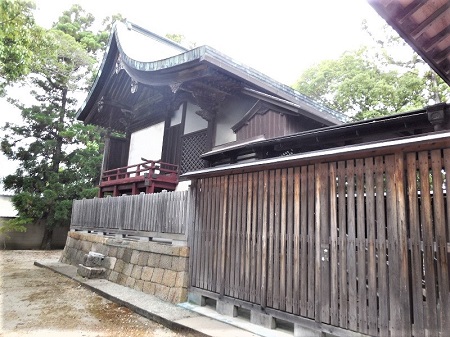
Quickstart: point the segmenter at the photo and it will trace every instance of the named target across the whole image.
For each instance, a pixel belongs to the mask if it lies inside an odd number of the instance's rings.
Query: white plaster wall
[[[129,156],[128,159],[128,165],[133,165],[142,162],[141,157],[151,160],[157,160],[161,159],[162,148],[164,131],[164,121],[141,130],[135,132],[131,135]]]
[[[172,118],[171,119],[170,126],[173,126],[181,123],[182,119],[183,105],[185,104],[181,104],[178,110],[176,110]]]
[[[245,114],[255,103],[257,99],[249,98],[245,98],[241,97],[239,98],[235,98],[225,103],[222,108],[218,113],[216,117],[216,134],[214,146],[216,146],[231,142],[236,141],[236,135],[231,128],[233,126],[242,119]]]
[[[191,182],[191,180],[187,180],[185,181],[180,181],[177,186],[176,189],[176,191],[185,191],[189,189]]]
[[[187,103],[185,126],[184,134],[188,134],[197,131],[202,130],[207,128],[208,124],[208,122],[204,119],[199,116],[196,112],[201,110],[201,108],[193,104],[189,103]]]

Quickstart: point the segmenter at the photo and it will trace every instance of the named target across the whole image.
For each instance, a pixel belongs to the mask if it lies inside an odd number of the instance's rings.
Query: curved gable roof
[[[305,116],[327,125],[341,124],[347,120],[346,116],[315,102],[306,96],[285,85],[280,83],[257,71],[236,61],[231,58],[208,46],[203,46],[190,50],[131,23],[126,25],[117,22],[114,26],[106,52],[95,82],[91,88],[87,98],[78,113],[77,118],[86,122],[92,121],[92,115],[97,113],[96,105],[98,105],[105,87],[116,69],[118,63],[133,80],[146,85],[155,87],[168,86],[177,88],[187,81],[192,81],[219,73],[232,80],[241,83],[243,87],[251,88],[296,104]],[[138,32],[139,40],[132,40]],[[158,52],[153,52],[159,48]]]

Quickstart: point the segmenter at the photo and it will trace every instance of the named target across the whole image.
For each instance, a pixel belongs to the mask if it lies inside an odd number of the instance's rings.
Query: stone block
[[[294,324],[294,337],[319,337],[323,336],[322,332],[318,330],[314,330],[303,326],[298,324]]]
[[[181,247],[179,247],[179,250],[178,255],[181,257],[189,257],[189,247],[185,246]]]
[[[172,260],[172,264],[171,269],[175,271],[188,271],[189,266],[188,263],[188,258],[184,257],[173,257]]]
[[[79,264],[77,271],[77,272],[80,276],[85,277],[91,279],[96,278],[100,278],[104,276],[105,270],[104,268],[92,267],[88,267],[81,264]]]
[[[150,267],[159,267],[160,260],[162,255],[154,253],[149,253],[149,256],[147,264]]]
[[[151,281],[154,283],[161,284],[164,273],[164,269],[159,268],[155,268],[153,272],[153,273]]]
[[[125,262],[123,260],[119,259],[118,259],[115,264],[114,270],[120,273],[124,271],[123,270],[125,266]]]
[[[220,314],[233,317],[237,317],[237,308],[235,305],[228,303],[225,302],[221,300],[217,300],[216,303],[216,311]]]
[[[117,283],[118,279],[119,273],[113,270],[112,270],[108,278],[108,280],[112,282]]]
[[[105,258],[105,255],[95,252],[91,251],[89,253],[84,255],[83,260],[83,265],[89,267],[103,267],[103,263]]]
[[[136,280],[134,278],[130,277],[128,277],[126,281],[125,285],[130,288],[134,288],[134,287]]]
[[[110,257],[116,257],[117,259],[118,247],[114,246],[113,246],[109,246],[109,250],[108,255]]]
[[[140,251],[134,250],[133,249],[132,254],[130,259],[130,263],[135,264],[137,265],[138,263],[139,258],[140,254]]]
[[[125,252],[125,248],[123,247],[119,247],[118,246],[117,251],[116,257],[119,259],[123,259],[123,256]]]
[[[270,329],[275,329],[276,327],[276,323],[274,317],[270,315],[260,312],[251,309],[250,314],[250,322],[257,325]]]
[[[193,292],[189,292],[188,295],[188,301],[194,304],[201,306],[205,306],[206,304],[206,298],[200,294]]]
[[[132,273],[133,267],[135,265],[133,265],[129,263],[125,263],[125,265],[122,272],[127,276],[131,276],[131,271]]]
[[[117,283],[121,285],[125,285],[128,278],[128,276],[122,273],[119,273],[118,280],[117,278]]]
[[[108,269],[114,270],[117,260],[117,258],[115,257],[106,257],[105,261],[104,262],[104,267]]]
[[[169,294],[170,288],[160,284],[156,284],[155,287],[155,291],[154,295],[164,301],[167,301],[169,297]]]
[[[177,272],[176,282],[175,283],[175,287],[182,287],[187,288],[188,286],[189,281],[188,277],[188,274],[189,273],[181,271],[183,272]]]
[[[125,248],[124,251],[122,259],[123,259],[125,263],[130,263],[132,255],[132,251],[133,252],[130,248]]]
[[[172,256],[166,255],[161,255],[160,264],[159,262],[159,267],[163,269],[171,269],[172,263]]]
[[[142,270],[141,279],[145,281],[150,281],[152,277],[154,268],[145,266]]]
[[[175,286],[175,285],[177,274],[175,271],[169,270],[165,270],[161,283],[161,284],[166,286],[171,287]]]
[[[154,295],[155,291],[155,283],[145,281],[143,287],[143,292],[152,295]]]
[[[138,259],[138,265],[141,266],[147,266],[148,261],[149,257],[150,254],[147,252],[141,252]]]
[[[81,249],[85,254],[92,250],[92,242],[86,241],[82,241],[81,245]]]
[[[134,285],[134,289],[138,291],[142,291],[144,283],[144,281],[140,280],[136,280],[135,284]]]
[[[141,277],[143,267],[142,266],[134,265],[133,269],[131,273],[131,277],[132,277],[137,280],[139,280]]]

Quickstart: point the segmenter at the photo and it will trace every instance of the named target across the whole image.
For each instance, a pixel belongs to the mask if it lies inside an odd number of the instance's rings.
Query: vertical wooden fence
[[[245,169],[198,177],[195,186],[196,191],[195,218],[191,246],[191,285],[193,289],[242,305],[247,303],[251,309],[257,306],[269,313],[283,318],[297,316],[311,319],[317,323],[377,336],[412,336],[447,334],[450,330],[449,264],[450,200],[446,193],[450,188],[450,149],[448,140],[404,148],[399,146],[367,153],[332,155],[314,159],[299,160],[293,165],[286,161],[283,165]]]
[[[116,197],[112,197],[76,200],[74,201],[72,210],[71,229],[96,231],[123,234],[128,235],[151,236],[157,236],[162,233],[177,234],[186,234],[186,229],[189,216],[189,196],[188,191],[182,191],[178,192],[166,192],[150,194],[144,194]]]

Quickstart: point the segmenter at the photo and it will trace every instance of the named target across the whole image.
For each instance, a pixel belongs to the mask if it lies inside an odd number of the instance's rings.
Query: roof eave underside
[[[367,0],[370,4],[387,23],[395,29],[398,33],[431,67],[446,83],[450,85],[450,3],[446,0],[427,1],[419,0],[412,0],[402,3],[396,0]]]

